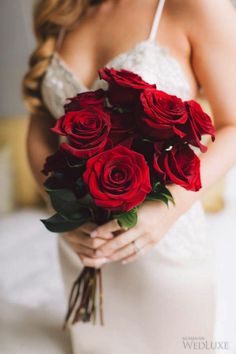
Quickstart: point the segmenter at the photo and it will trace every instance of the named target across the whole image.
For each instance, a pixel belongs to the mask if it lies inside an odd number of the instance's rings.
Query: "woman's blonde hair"
[[[94,4],[100,1],[88,0],[40,0],[35,7],[34,16],[34,31],[37,42],[37,46],[36,48],[30,57],[29,64],[29,69],[23,80],[23,95],[30,113],[38,113],[46,110],[42,100],[41,91],[41,82],[51,59],[52,55],[56,48],[58,37],[62,28],[70,28],[76,23],[81,14],[85,12],[87,8],[90,4]]]

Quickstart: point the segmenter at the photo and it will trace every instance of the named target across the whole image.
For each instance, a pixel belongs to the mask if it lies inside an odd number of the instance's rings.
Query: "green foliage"
[[[48,191],[52,206],[58,213],[64,216],[70,216],[70,215],[78,212],[80,208],[81,208],[75,195],[72,191],[66,188],[62,188],[64,189],[52,190]]]
[[[75,223],[76,227],[82,223],[86,222],[91,216],[91,212],[90,208],[91,198],[89,195],[86,195],[82,198],[78,199],[74,192],[67,188],[56,189],[52,189],[47,188],[48,193],[51,201],[51,205],[57,213],[52,218],[49,218],[45,225],[48,229],[51,228],[55,228],[55,232],[59,232],[57,228],[70,228],[74,226],[69,223]],[[54,222],[56,224],[53,226]]]
[[[87,221],[89,216],[88,211],[84,210],[82,211],[81,209],[81,212],[77,214],[77,219],[73,221],[70,221],[59,214],[57,213],[47,219],[41,219],[42,222],[49,231],[57,233],[67,232],[76,229]]]
[[[171,193],[168,188],[163,185],[160,184],[160,182],[155,182],[153,185],[153,189],[151,193],[147,196],[146,200],[152,201],[156,201],[158,200],[164,203],[168,206],[169,202],[173,202],[171,203],[175,204],[173,197]]]
[[[137,208],[134,208],[128,212],[116,214],[113,214],[113,218],[117,219],[119,224],[122,228],[127,229],[134,227],[137,223],[138,216],[137,215]]]

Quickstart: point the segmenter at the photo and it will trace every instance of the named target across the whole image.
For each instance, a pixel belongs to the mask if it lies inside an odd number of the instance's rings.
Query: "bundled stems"
[[[71,290],[69,301],[68,308],[63,327],[64,330],[66,326],[72,319],[72,324],[79,322],[90,322],[92,319],[94,324],[96,323],[96,306],[97,294],[99,298],[99,307],[100,321],[101,325],[104,325],[103,310],[103,298],[102,277],[102,273],[101,269],[96,269],[88,267],[85,267],[82,271],[79,276],[75,281]]]
[[[89,267],[85,267],[79,275],[75,281],[72,287],[70,295],[68,304],[68,308],[63,327],[64,330],[66,326],[70,321],[73,325],[77,322],[88,322],[92,321],[96,325],[97,313],[97,307],[96,305],[98,301],[98,308],[100,320],[100,323],[103,327],[104,323],[103,308],[103,294],[102,273],[102,269],[96,269]],[[110,219],[110,212],[102,210],[95,210],[91,210],[94,219],[98,224],[102,224]]]
[[[104,324],[103,307],[103,292],[102,275],[102,271],[103,270],[99,269],[97,271],[98,280],[99,290],[99,304],[100,318],[100,322],[103,327]]]

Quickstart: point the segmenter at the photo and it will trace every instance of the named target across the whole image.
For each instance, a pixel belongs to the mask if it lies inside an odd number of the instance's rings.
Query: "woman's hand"
[[[136,226],[122,233],[111,240],[107,241],[95,250],[95,255],[101,257],[105,257],[112,261],[122,261],[123,264],[136,260],[139,256],[143,255],[151,249],[163,237],[174,222],[173,214],[174,208],[170,211],[162,202],[145,202],[138,208],[138,221]],[[110,232],[109,224],[107,224],[98,227],[93,231],[92,236],[101,237],[102,233]]]
[[[133,261],[151,249],[167,232],[177,218],[174,206],[168,209],[163,203],[157,202],[145,202],[139,207],[138,214],[138,222],[135,227],[127,231],[121,229],[116,220],[113,220],[101,226],[96,227],[93,223],[91,228],[86,228],[87,235],[86,236],[75,236],[75,242],[78,244],[77,252],[82,255],[84,264],[95,268],[99,267],[105,263],[113,261],[122,261],[123,264]],[[112,233],[119,231],[119,235],[114,237]],[[85,242],[87,249],[86,254],[84,248]],[[76,241],[76,237],[79,239]]]
[[[106,257],[96,257],[96,252],[98,248],[106,244],[109,240],[113,238],[113,233],[119,229],[120,229],[116,221],[114,220],[106,224],[106,226],[99,237],[93,238],[90,236],[93,232],[93,231],[97,229],[97,225],[91,222],[86,223],[77,229],[72,231],[65,234],[66,239],[70,245],[73,249],[79,256],[84,265],[90,267],[99,268],[105,263],[109,261]]]

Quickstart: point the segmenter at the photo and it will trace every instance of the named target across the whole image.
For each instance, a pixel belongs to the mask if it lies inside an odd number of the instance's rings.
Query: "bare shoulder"
[[[182,13],[183,16],[187,15],[204,16],[209,16],[221,13],[221,15],[225,13],[230,12],[231,13],[234,8],[231,0],[195,0],[167,0],[166,5],[169,9],[169,10],[173,12]]]
[[[212,36],[216,35],[222,37],[231,33],[235,41],[236,35],[236,11],[232,4],[230,0],[183,0],[168,0],[167,3],[168,9],[171,16],[175,17],[182,22],[183,26],[193,40],[196,36],[198,39],[201,35]]]

